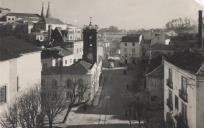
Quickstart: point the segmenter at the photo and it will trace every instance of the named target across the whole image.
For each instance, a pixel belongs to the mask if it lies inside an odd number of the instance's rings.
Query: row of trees
[[[195,29],[196,27],[195,23],[190,19],[188,18],[176,18],[178,19],[174,19],[166,23],[166,28],[170,30],[182,30]]]
[[[70,79],[70,81],[66,87],[52,86],[43,86],[42,89],[37,88],[37,87],[26,92],[17,98],[16,102],[9,107],[7,112],[5,112],[4,118],[1,119],[0,122],[3,128],[15,128],[19,126],[23,128],[42,128],[45,124],[49,124],[49,128],[53,128],[53,123],[58,115],[62,113],[62,112],[66,110],[66,113],[62,122],[64,123],[67,119],[69,113],[72,109],[74,107],[78,106],[82,104],[86,104],[89,100],[89,96],[87,96],[88,86],[84,84],[82,80],[72,81]]]

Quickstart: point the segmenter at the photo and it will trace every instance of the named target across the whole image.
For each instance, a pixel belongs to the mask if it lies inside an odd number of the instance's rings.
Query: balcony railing
[[[169,108],[171,112],[173,110],[173,106],[172,99],[168,98],[167,101],[167,105]]]
[[[187,92],[182,89],[180,89],[179,92],[179,96],[182,100],[183,98],[183,101],[188,102],[188,97]]]
[[[168,79],[167,80],[167,86],[172,89],[173,89],[173,84],[172,80]]]

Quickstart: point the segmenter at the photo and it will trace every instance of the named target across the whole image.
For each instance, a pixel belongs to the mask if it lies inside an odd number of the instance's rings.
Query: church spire
[[[50,2],[48,2],[48,8],[47,9],[46,18],[51,18],[50,7]]]
[[[41,17],[44,17],[44,1],[42,4]]]

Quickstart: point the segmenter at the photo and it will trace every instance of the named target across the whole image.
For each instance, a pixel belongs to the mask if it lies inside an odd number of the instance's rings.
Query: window
[[[169,99],[172,100],[172,93],[170,89],[169,92]]]
[[[11,19],[14,21],[14,18]]]
[[[184,120],[183,119],[184,123],[188,124],[187,123],[187,107],[183,102],[182,104],[182,108],[181,113]]]
[[[10,20],[10,18],[7,19]]]
[[[1,88],[0,86],[0,103],[6,103],[7,97],[7,93],[6,95],[7,91],[6,86],[2,86]]]
[[[67,60],[65,60],[65,64],[67,64]]]
[[[45,89],[45,80],[43,78],[41,81],[41,88],[44,89]]]
[[[90,41],[93,37],[91,36],[89,36]]]
[[[185,92],[187,93],[187,78],[186,78],[182,76],[181,80],[182,79],[181,89]]]
[[[57,81],[56,80],[52,80],[52,87],[53,89],[57,88]]]
[[[134,43],[133,41],[132,46],[135,46],[135,42]]]
[[[179,107],[178,102],[178,98],[175,94],[175,107],[178,111],[179,108],[177,107]]]
[[[169,68],[169,80],[172,81],[172,69]]]

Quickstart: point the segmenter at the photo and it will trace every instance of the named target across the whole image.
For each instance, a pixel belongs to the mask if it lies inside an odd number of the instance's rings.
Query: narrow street
[[[76,128],[80,127],[106,128],[106,127],[117,128],[119,127],[124,128],[129,127],[129,122],[125,117],[125,105],[131,100],[132,100],[128,91],[127,90],[127,84],[129,84],[130,85],[135,78],[133,78],[133,71],[128,71],[127,75],[123,75],[123,69],[119,69],[115,70],[114,69],[112,70],[106,70],[102,72],[104,72],[105,80],[103,88],[101,95],[100,104],[99,102],[98,106],[93,107],[89,107],[85,112],[83,111],[77,110],[73,112],[70,113],[68,121],[65,123],[70,126],[68,127],[72,127]]]

